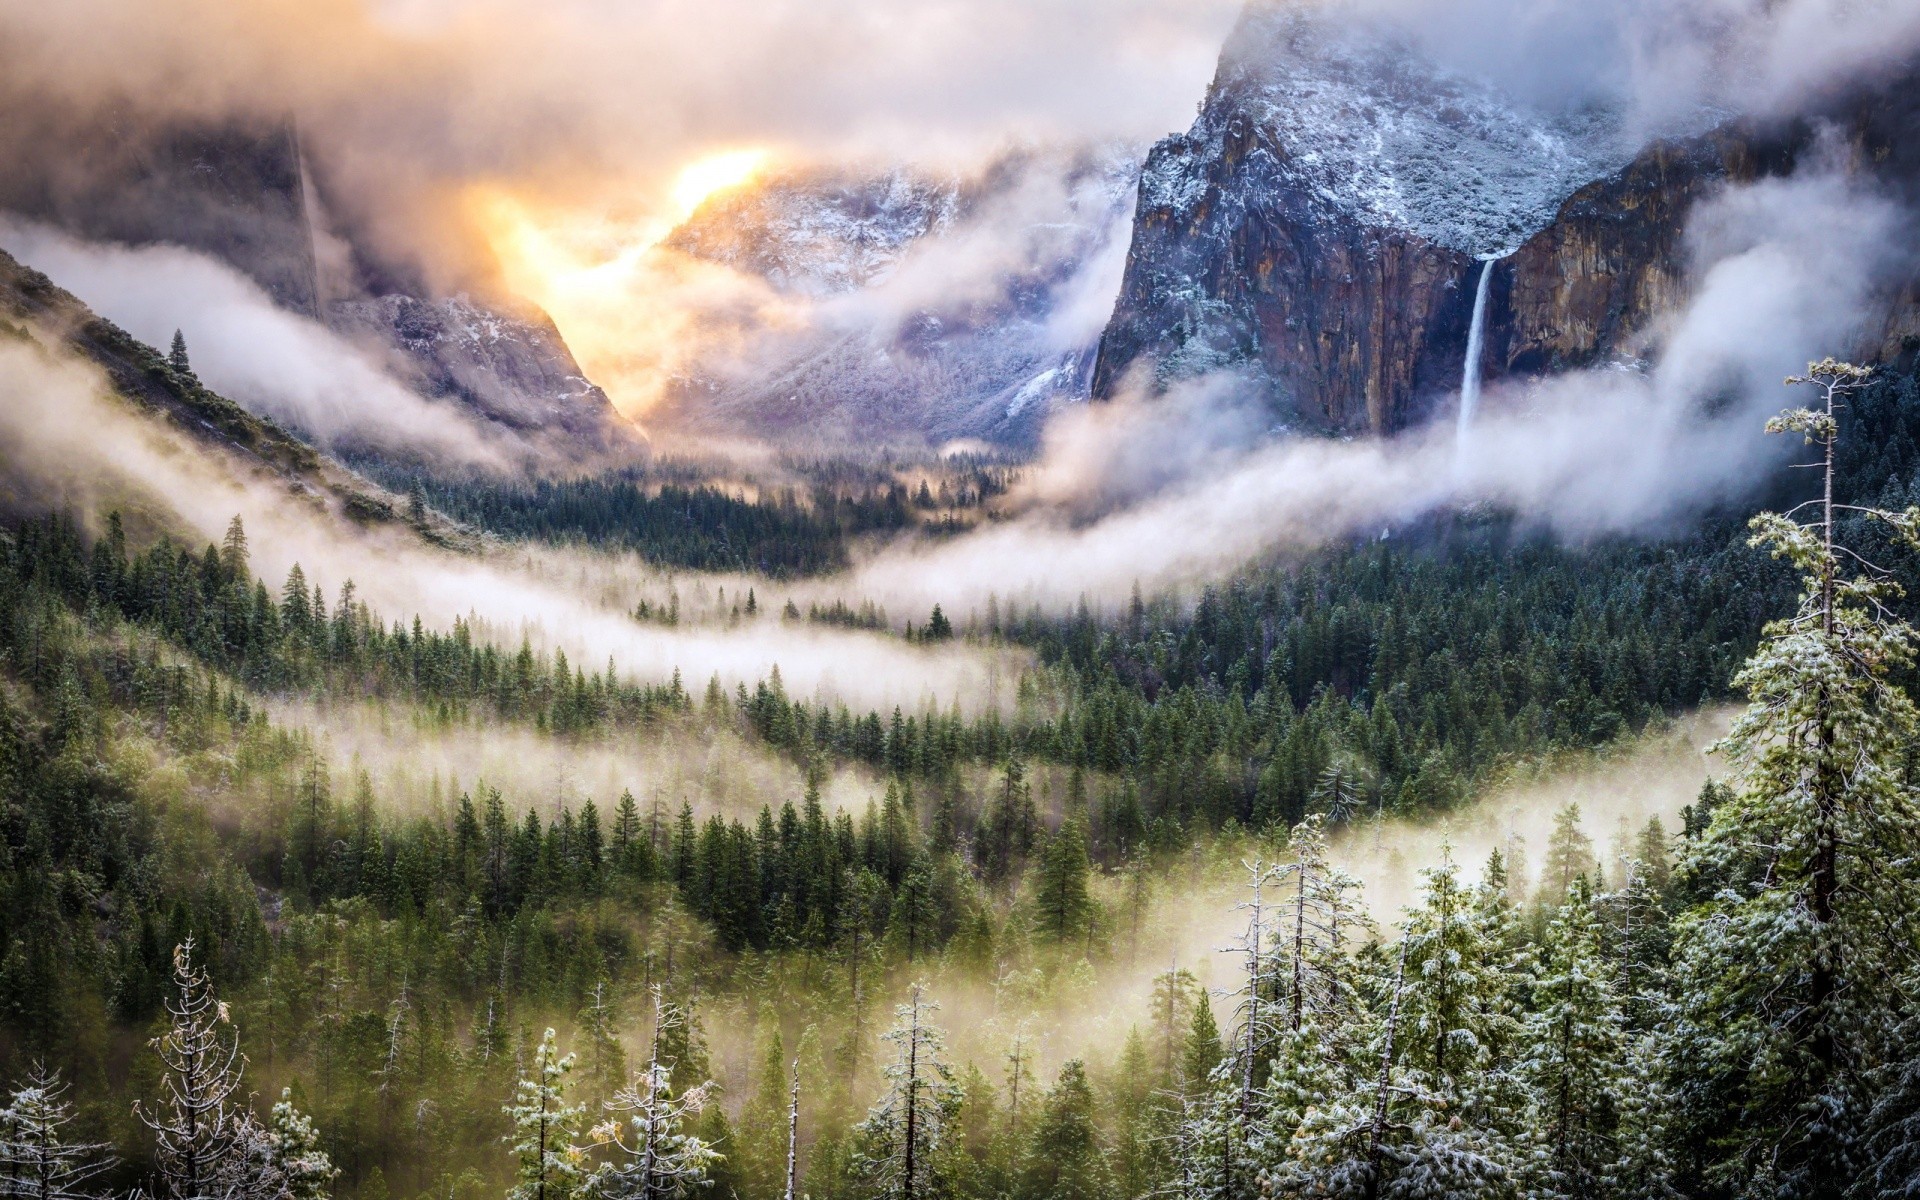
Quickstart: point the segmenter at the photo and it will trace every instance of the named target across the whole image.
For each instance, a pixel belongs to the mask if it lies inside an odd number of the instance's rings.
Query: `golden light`
[[[506,288],[540,306],[552,318],[587,375],[603,385],[623,412],[636,417],[652,406],[665,384],[697,349],[704,307],[737,308],[744,296],[751,305],[766,301],[730,269],[664,251],[659,244],[714,194],[751,184],[770,161],[766,150],[739,149],[712,154],[684,166],[651,204],[608,205],[571,198],[557,201],[490,186],[472,188],[463,195],[467,216],[491,249]]]
[[[673,185],[671,195],[679,220],[689,218],[708,198],[720,192],[742,186],[752,181],[766,165],[769,155],[764,149],[742,149],[719,153],[697,161],[682,169]]]

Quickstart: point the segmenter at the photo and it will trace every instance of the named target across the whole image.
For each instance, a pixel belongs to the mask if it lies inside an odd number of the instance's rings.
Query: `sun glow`
[[[588,376],[603,386],[624,414],[638,417],[658,399],[665,381],[681,366],[694,340],[697,308],[742,300],[742,280],[728,269],[666,250],[660,243],[713,195],[751,184],[771,159],[764,149],[738,149],[708,155],[684,166],[652,200],[620,206],[591,200],[538,198],[496,187],[475,187],[465,194],[466,210],[497,262],[501,283],[512,293],[536,303],[550,315]]]
[[[675,181],[671,194],[679,219],[690,217],[707,199],[720,192],[740,187],[752,182],[763,170],[768,160],[768,152],[760,149],[741,149],[715,154],[697,161],[682,169]]]

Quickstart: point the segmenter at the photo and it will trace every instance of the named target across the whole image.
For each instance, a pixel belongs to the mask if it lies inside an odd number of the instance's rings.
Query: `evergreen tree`
[[[215,996],[205,973],[193,960],[194,942],[190,937],[173,950],[173,991],[166,1001],[169,1030],[151,1043],[162,1064],[163,1102],[154,1106],[136,1105],[136,1113],[154,1134],[161,1192],[172,1200],[225,1200],[246,1195],[243,1150],[252,1123],[243,1110],[230,1104],[240,1084],[243,1062],[236,1033],[229,1022],[227,1005]]]
[[[1078,816],[1073,816],[1049,839],[1041,857],[1034,904],[1038,923],[1043,934],[1055,942],[1068,942],[1078,937],[1085,929],[1094,905],[1088,887],[1089,865],[1085,829]]]
[[[1023,1179],[1027,1194],[1063,1200],[1104,1200],[1112,1194],[1113,1183],[1095,1120],[1095,1098],[1082,1061],[1068,1060],[1047,1095],[1027,1149]]]
[[[947,1124],[954,1117],[962,1097],[943,1058],[944,1036],[926,1018],[938,1007],[923,998],[921,985],[914,985],[909,1002],[896,1007],[896,1026],[883,1037],[895,1050],[884,1070],[886,1090],[857,1128],[856,1172],[881,1200],[928,1200],[939,1193],[943,1176],[940,1152]]]
[[[622,1119],[610,1120],[594,1129],[594,1141],[613,1148],[616,1158],[598,1168],[591,1177],[592,1194],[614,1200],[676,1200],[708,1185],[710,1172],[722,1159],[711,1143],[687,1129],[690,1121],[705,1108],[708,1081],[676,1094],[671,1066],[665,1055],[673,1031],[684,1021],[676,1009],[663,1003],[659,986],[653,988],[654,1026],[645,1072],[607,1102],[606,1109],[623,1117],[628,1133],[621,1135]]]
[[[1535,1009],[1527,1019],[1521,1072],[1531,1089],[1533,1114],[1529,1124],[1541,1148],[1537,1195],[1587,1198],[1601,1188],[1613,1166],[1616,1126],[1626,1078],[1621,1011],[1612,986],[1612,970],[1602,951],[1602,932],[1586,877],[1578,875],[1551,923],[1540,951],[1540,970],[1534,985]]]
[[[509,1191],[509,1200],[567,1200],[576,1193],[586,1178],[584,1153],[574,1142],[583,1109],[566,1103],[567,1079],[574,1065],[573,1055],[560,1056],[553,1029],[547,1029],[535,1051],[531,1075],[523,1075],[517,1082],[513,1102],[502,1109],[512,1121],[514,1132],[504,1139],[512,1146],[516,1161],[513,1187]]]
[[[56,1074],[36,1066],[21,1085],[12,1090],[8,1105],[0,1111],[0,1197],[19,1197],[34,1200],[94,1200],[102,1194],[90,1184],[113,1165],[107,1144],[70,1140],[67,1131],[73,1120],[72,1106],[65,1098],[66,1086]]]
[[[1208,994],[1202,990],[1193,1008],[1191,1021],[1184,1045],[1180,1074],[1189,1094],[1204,1089],[1215,1070],[1225,1059],[1219,1029],[1212,1012]]]
[[[1762,1188],[1781,1196],[1836,1196],[1857,1172],[1864,1114],[1859,1098],[1876,1046],[1890,1038],[1885,1015],[1896,1010],[1890,985],[1910,971],[1914,956],[1907,922],[1919,895],[1911,852],[1920,828],[1908,780],[1908,750],[1916,729],[1914,706],[1893,677],[1914,660],[1914,630],[1889,612],[1899,589],[1876,568],[1846,569],[1836,537],[1833,467],[1842,401],[1866,379],[1866,370],[1830,360],[1810,365],[1804,379],[1820,396],[1819,408],[1790,410],[1769,423],[1769,431],[1796,432],[1820,449],[1824,485],[1812,525],[1766,512],[1752,519],[1753,540],[1802,572],[1802,597],[1794,616],[1768,624],[1760,647],[1735,678],[1752,702],[1720,746],[1735,769],[1731,796],[1714,805],[1705,830],[1690,842],[1682,870],[1689,890],[1705,896],[1676,922],[1677,1019],[1668,1045],[1682,1139],[1704,1186]],[[1920,526],[1920,510],[1857,512],[1911,545]]]
[[[594,985],[589,1002],[579,1016],[580,1032],[586,1043],[585,1060],[582,1075],[591,1096],[603,1099],[612,1095],[627,1078],[626,1056],[618,1034],[618,1014],[607,999],[608,983],[603,979]]]
[[[283,1089],[280,1099],[272,1106],[267,1126],[249,1125],[247,1174],[250,1182],[240,1194],[272,1200],[327,1200],[340,1173],[322,1147],[320,1137],[311,1119],[294,1106],[291,1089]]]
[[[185,341],[182,330],[176,329],[172,339],[168,356],[168,364],[175,371],[183,375],[192,375]]]

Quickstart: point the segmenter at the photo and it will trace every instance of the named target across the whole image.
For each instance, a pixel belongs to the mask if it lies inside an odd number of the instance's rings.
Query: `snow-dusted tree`
[[[1294,828],[1290,838],[1295,860],[1277,868],[1277,915],[1270,965],[1270,991],[1275,997],[1268,1072],[1256,1118],[1248,1123],[1246,1134],[1249,1166],[1257,1178],[1274,1178],[1292,1153],[1292,1138],[1308,1112],[1331,1097],[1353,1089],[1361,1006],[1347,949],[1349,940],[1368,931],[1369,925],[1355,898],[1358,882],[1328,861],[1323,818],[1314,816]]]
[[[1277,920],[1268,966],[1275,1003],[1274,1025],[1298,1033],[1310,1019],[1331,1031],[1349,1016],[1357,999],[1348,973],[1347,948],[1351,940],[1366,933],[1369,924],[1357,901],[1358,881],[1329,861],[1323,817],[1313,816],[1294,827],[1289,838],[1295,857],[1274,869]]]
[[[515,1131],[504,1139],[511,1144],[516,1158],[515,1183],[509,1193],[510,1200],[564,1200],[575,1193],[585,1177],[585,1155],[573,1141],[583,1109],[566,1104],[567,1078],[574,1064],[573,1055],[559,1055],[554,1029],[547,1028],[534,1055],[531,1075],[522,1076],[517,1083],[513,1102],[502,1109],[511,1117]]]
[[[1619,1098],[1625,1072],[1622,1013],[1611,983],[1612,969],[1602,950],[1602,930],[1586,878],[1577,876],[1551,923],[1539,952],[1540,968],[1534,988],[1535,1009],[1526,1020],[1524,1056],[1519,1067],[1532,1095],[1531,1128],[1539,1144],[1535,1195],[1555,1197],[1587,1197],[1599,1187],[1612,1164]]]
[[[1457,1098],[1466,1084],[1478,1085],[1491,1060],[1490,1034],[1504,1012],[1507,971],[1482,925],[1473,894],[1462,885],[1449,849],[1443,847],[1441,864],[1422,870],[1426,890],[1422,906],[1410,911],[1402,930],[1407,974],[1400,1032],[1408,1064],[1424,1073],[1432,1089],[1442,1096]]]
[[[1254,1113],[1259,1069],[1270,1039],[1274,1014],[1271,1004],[1265,1003],[1270,986],[1267,950],[1267,926],[1272,917],[1265,891],[1275,878],[1275,866],[1257,859],[1242,864],[1248,872],[1250,899],[1237,907],[1248,913],[1247,927],[1231,950],[1244,958],[1244,982],[1236,993],[1235,1014],[1240,1022],[1235,1058],[1238,1087],[1237,1104],[1241,1127],[1250,1122]]]
[[[171,1028],[151,1044],[162,1061],[164,1099],[157,1105],[136,1104],[137,1115],[155,1133],[159,1191],[173,1200],[221,1200],[242,1195],[247,1181],[243,1150],[254,1124],[244,1110],[231,1104],[240,1082],[244,1062],[226,1005],[215,996],[204,972],[193,961],[194,942],[190,938],[175,949],[173,957],[174,993],[165,1001]]]
[[[339,1172],[321,1146],[319,1135],[311,1119],[294,1107],[291,1089],[283,1089],[279,1101],[272,1107],[268,1129],[272,1153],[272,1163],[280,1185],[276,1195],[287,1200],[325,1200]]]
[[[791,1071],[783,1200],[798,1200],[798,1153],[800,1086],[800,1059],[796,1056],[792,1062]]]
[[[888,1088],[857,1128],[856,1171],[882,1200],[924,1200],[937,1194],[940,1174],[939,1152],[945,1127],[957,1110],[962,1097],[943,1058],[944,1040],[940,1030],[926,1019],[938,1006],[924,998],[922,985],[915,984],[908,1003],[896,1007],[896,1023],[884,1039],[893,1046],[893,1057],[884,1069]]]
[[[1307,1112],[1292,1140],[1290,1157],[1269,1167],[1265,1190],[1271,1194],[1307,1196],[1322,1200],[1416,1200],[1496,1200],[1514,1193],[1505,1150],[1495,1139],[1452,1114],[1448,1100],[1423,1086],[1419,1073],[1399,1071],[1405,1002],[1411,991],[1409,941],[1403,935],[1398,965],[1388,992],[1388,1009],[1378,1024],[1373,1074],[1356,1088],[1332,1093]]]
[[[1832,462],[1842,401],[1867,378],[1868,370],[1827,359],[1788,383],[1812,385],[1820,403],[1775,417],[1769,431],[1798,433],[1820,449],[1824,487],[1811,522],[1765,512],[1752,520],[1753,541],[1800,570],[1804,587],[1796,613],[1766,627],[1759,647],[1734,680],[1752,701],[1720,746],[1733,767],[1732,788],[1689,847],[1682,875],[1718,890],[1676,921],[1675,974],[1679,1003],[1668,1051],[1683,1139],[1706,1161],[1707,1182],[1785,1196],[1830,1194],[1854,1172],[1864,1106],[1857,1099],[1874,1042],[1891,1038],[1885,1015],[1897,1010],[1889,989],[1911,964],[1920,819],[1907,778],[1916,722],[1914,705],[1893,677],[1914,659],[1915,631],[1888,609],[1900,590],[1887,575],[1837,544]],[[1912,545],[1920,528],[1920,509],[1900,513],[1853,509],[1854,518]]]
[[[1643,1033],[1627,1050],[1625,1071],[1619,1081],[1615,1102],[1617,1117],[1610,1163],[1605,1170],[1603,1193],[1640,1200],[1671,1200],[1679,1195],[1673,1183],[1673,1166],[1667,1143],[1667,1124],[1671,1098],[1666,1087],[1655,1035]]]
[[[1651,1026],[1664,999],[1665,977],[1671,941],[1671,915],[1662,898],[1660,878],[1665,868],[1630,853],[1619,860],[1619,889],[1596,901],[1611,922],[1611,955],[1615,964],[1616,988],[1628,1028],[1639,1030]]]
[[[231,1195],[246,1200],[326,1200],[339,1173],[320,1145],[319,1135],[310,1119],[293,1105],[290,1089],[284,1089],[280,1099],[271,1110],[268,1124],[262,1126],[248,1113],[240,1121],[233,1171],[235,1182]]]
[[[1377,773],[1360,760],[1349,753],[1341,753],[1321,772],[1310,797],[1318,815],[1337,824],[1346,824],[1365,811],[1371,798],[1376,797],[1379,791]]]
[[[1176,1191],[1181,1200],[1246,1200],[1256,1192],[1257,1182],[1248,1148],[1249,1122],[1242,1116],[1239,1102],[1240,1074],[1237,1057],[1220,1057],[1211,1073],[1189,1083],[1172,1145],[1172,1156],[1180,1171]],[[1210,1008],[1201,1007],[1195,1017],[1205,1016],[1210,1026]]]
[[[12,1090],[8,1105],[0,1111],[0,1197],[21,1197],[36,1200],[89,1200],[99,1194],[88,1185],[112,1164],[108,1144],[69,1140],[66,1131],[73,1118],[71,1105],[64,1098],[67,1086],[54,1074],[36,1065],[20,1086]]]
[[[664,1003],[659,985],[651,989],[655,1020],[645,1071],[607,1101],[605,1107],[617,1116],[593,1129],[593,1141],[611,1148],[616,1158],[600,1166],[591,1177],[588,1188],[593,1195],[614,1200],[675,1200],[707,1185],[710,1169],[722,1158],[715,1148],[685,1128],[706,1103],[707,1082],[676,1095],[672,1086],[673,1066],[662,1054],[682,1016],[678,1008]],[[793,1175],[789,1150],[789,1179]]]

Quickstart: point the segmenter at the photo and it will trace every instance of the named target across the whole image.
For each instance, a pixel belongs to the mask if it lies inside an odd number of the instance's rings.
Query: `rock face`
[[[329,308],[330,322],[336,330],[390,357],[395,373],[424,395],[456,398],[491,420],[523,432],[558,432],[595,447],[607,447],[620,423],[606,394],[583,375],[553,322],[534,308],[512,317],[461,294],[444,300],[424,300],[408,295],[390,294],[377,297],[334,301]]]
[[[222,259],[256,281],[279,305],[308,316],[318,316],[317,284],[301,152],[292,124],[145,127],[125,118],[52,132],[9,146],[11,168],[0,175],[0,206],[90,239],[135,244],[170,242]]]
[[[149,128],[128,123],[86,125],[55,144],[55,150],[84,165],[77,170],[61,156],[48,163],[26,162],[0,182],[0,205],[87,238],[135,244],[173,243],[216,257],[256,281],[278,305],[328,324],[388,363],[395,375],[424,394],[468,405],[485,418],[549,443],[556,449],[613,449],[632,435],[601,390],[586,379],[550,318],[530,306],[503,301],[479,302],[469,296],[423,297],[367,284],[369,279],[390,280],[410,273],[359,268],[357,277],[321,279],[316,260],[314,215],[319,196],[292,125]]]
[[[729,267],[770,290],[779,321],[738,324],[679,379],[668,408],[650,419],[703,432],[750,435],[821,444],[938,445],[955,439],[1030,444],[1051,410],[1087,398],[1095,341],[1115,279],[1116,251],[1125,235],[1137,158],[1119,153],[1011,156],[975,179],[935,177],[905,169],[862,174],[814,172],[783,176],[708,204],[667,240],[670,250]],[[1091,294],[1100,309],[1090,322],[1080,311]],[[711,329],[733,318],[722,311],[702,318]]]
[[[1146,162],[1122,293],[1101,342],[1092,382],[1095,397],[1110,398],[1135,379],[1153,388],[1211,370],[1237,370],[1265,390],[1277,421],[1311,430],[1385,432],[1419,422],[1458,388],[1479,272],[1490,269],[1484,369],[1488,377],[1558,370],[1634,354],[1651,317],[1682,300],[1685,284],[1684,230],[1691,205],[1725,181],[1787,170],[1812,138],[1808,123],[1767,131],[1744,125],[1691,131],[1627,152],[1603,112],[1535,113],[1508,102],[1484,84],[1451,76],[1376,33],[1322,27],[1301,11],[1255,5],[1237,27],[1194,128],[1155,145]],[[1887,109],[1904,89],[1881,87],[1874,101],[1835,108],[1869,161],[1885,163],[1891,140],[1913,137],[1913,125]]]

